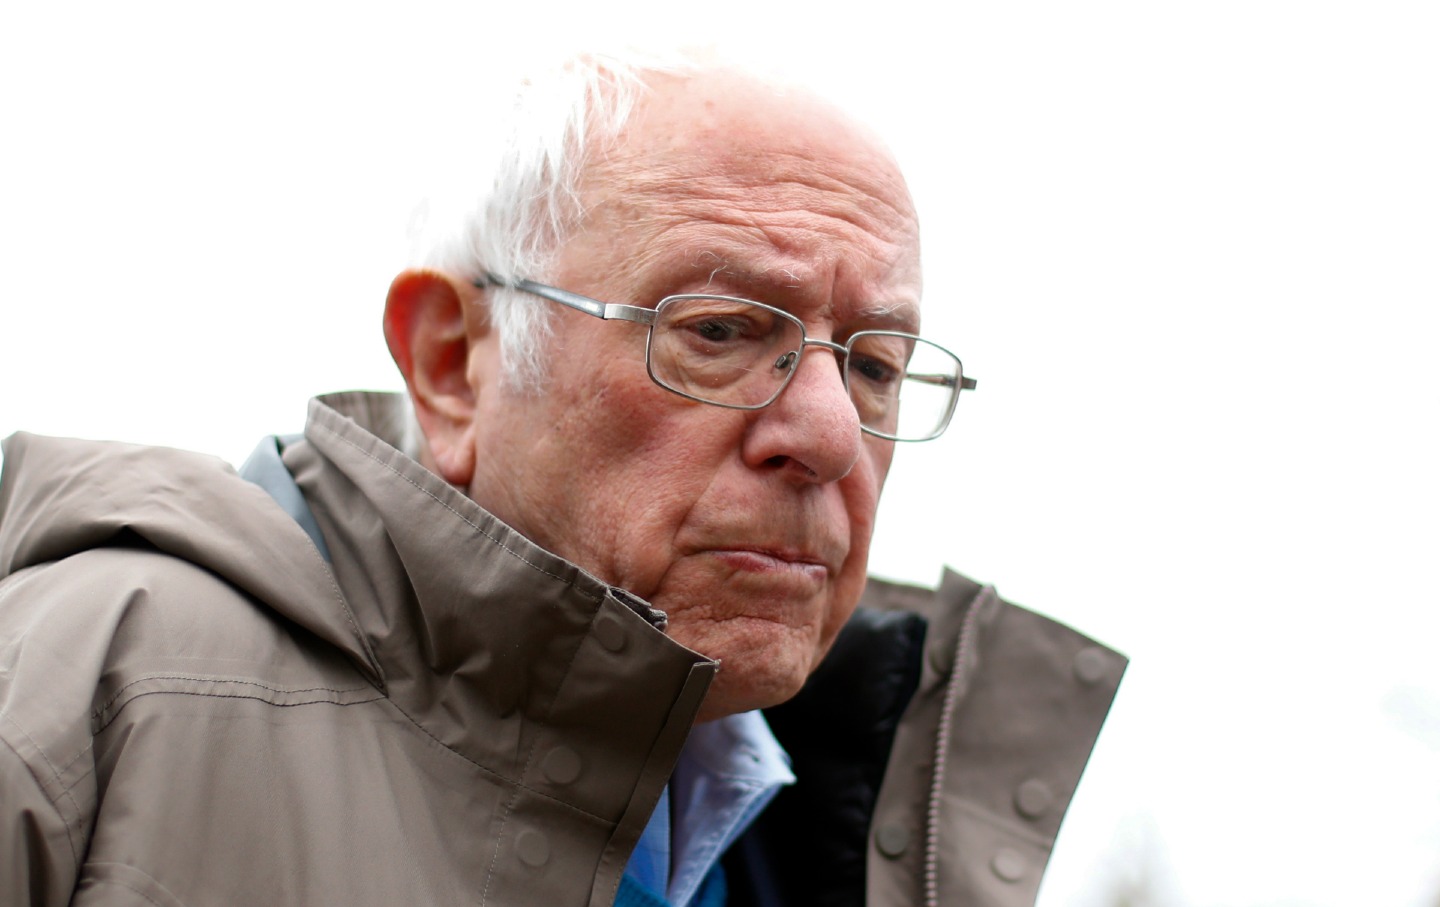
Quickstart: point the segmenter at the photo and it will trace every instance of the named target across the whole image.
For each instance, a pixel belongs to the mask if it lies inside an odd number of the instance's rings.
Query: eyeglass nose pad
[[[792,350],[784,353],[774,362],[774,369],[781,371],[785,371],[790,369],[798,356],[797,352]]]

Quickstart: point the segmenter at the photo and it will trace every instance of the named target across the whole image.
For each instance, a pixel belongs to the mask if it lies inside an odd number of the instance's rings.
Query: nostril
[[[819,479],[819,474],[812,468],[794,457],[787,455],[777,455],[765,459],[765,465],[774,470],[791,472],[808,481],[815,481]]]

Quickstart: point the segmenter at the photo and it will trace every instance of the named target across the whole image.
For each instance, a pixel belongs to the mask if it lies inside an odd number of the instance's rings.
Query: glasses
[[[507,280],[491,275],[474,283],[479,288],[497,286],[522,291],[603,319],[635,322],[649,326],[646,354],[647,373],[659,386],[691,400],[734,409],[755,410],[773,404],[794,377],[805,346],[819,346],[838,356],[845,387],[865,433],[895,441],[923,441],[939,437],[948,425],[961,390],[975,390],[976,379],[964,376],[960,359],[944,348],[912,334],[883,330],[861,331],[842,344],[806,337],[804,323],[790,313],[763,303],[727,296],[687,294],[664,297],[653,309],[608,303],[525,279]]]

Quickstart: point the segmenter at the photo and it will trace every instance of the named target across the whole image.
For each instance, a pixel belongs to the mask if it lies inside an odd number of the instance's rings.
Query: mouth
[[[791,575],[823,582],[830,570],[821,557],[806,552],[789,549],[756,548],[736,548],[712,549],[709,553],[734,570],[745,573]]]

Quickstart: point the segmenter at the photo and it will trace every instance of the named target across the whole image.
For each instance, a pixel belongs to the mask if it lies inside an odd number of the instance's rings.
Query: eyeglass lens
[[[680,297],[668,299],[658,309],[650,340],[649,365],[652,376],[664,386],[699,400],[725,406],[759,408],[776,399],[798,366],[804,337],[803,326],[785,315],[756,303],[720,297]],[[948,420],[960,382],[960,363],[946,350],[914,337],[886,332],[863,332],[852,337],[844,382],[864,427],[901,441],[931,438]]]

